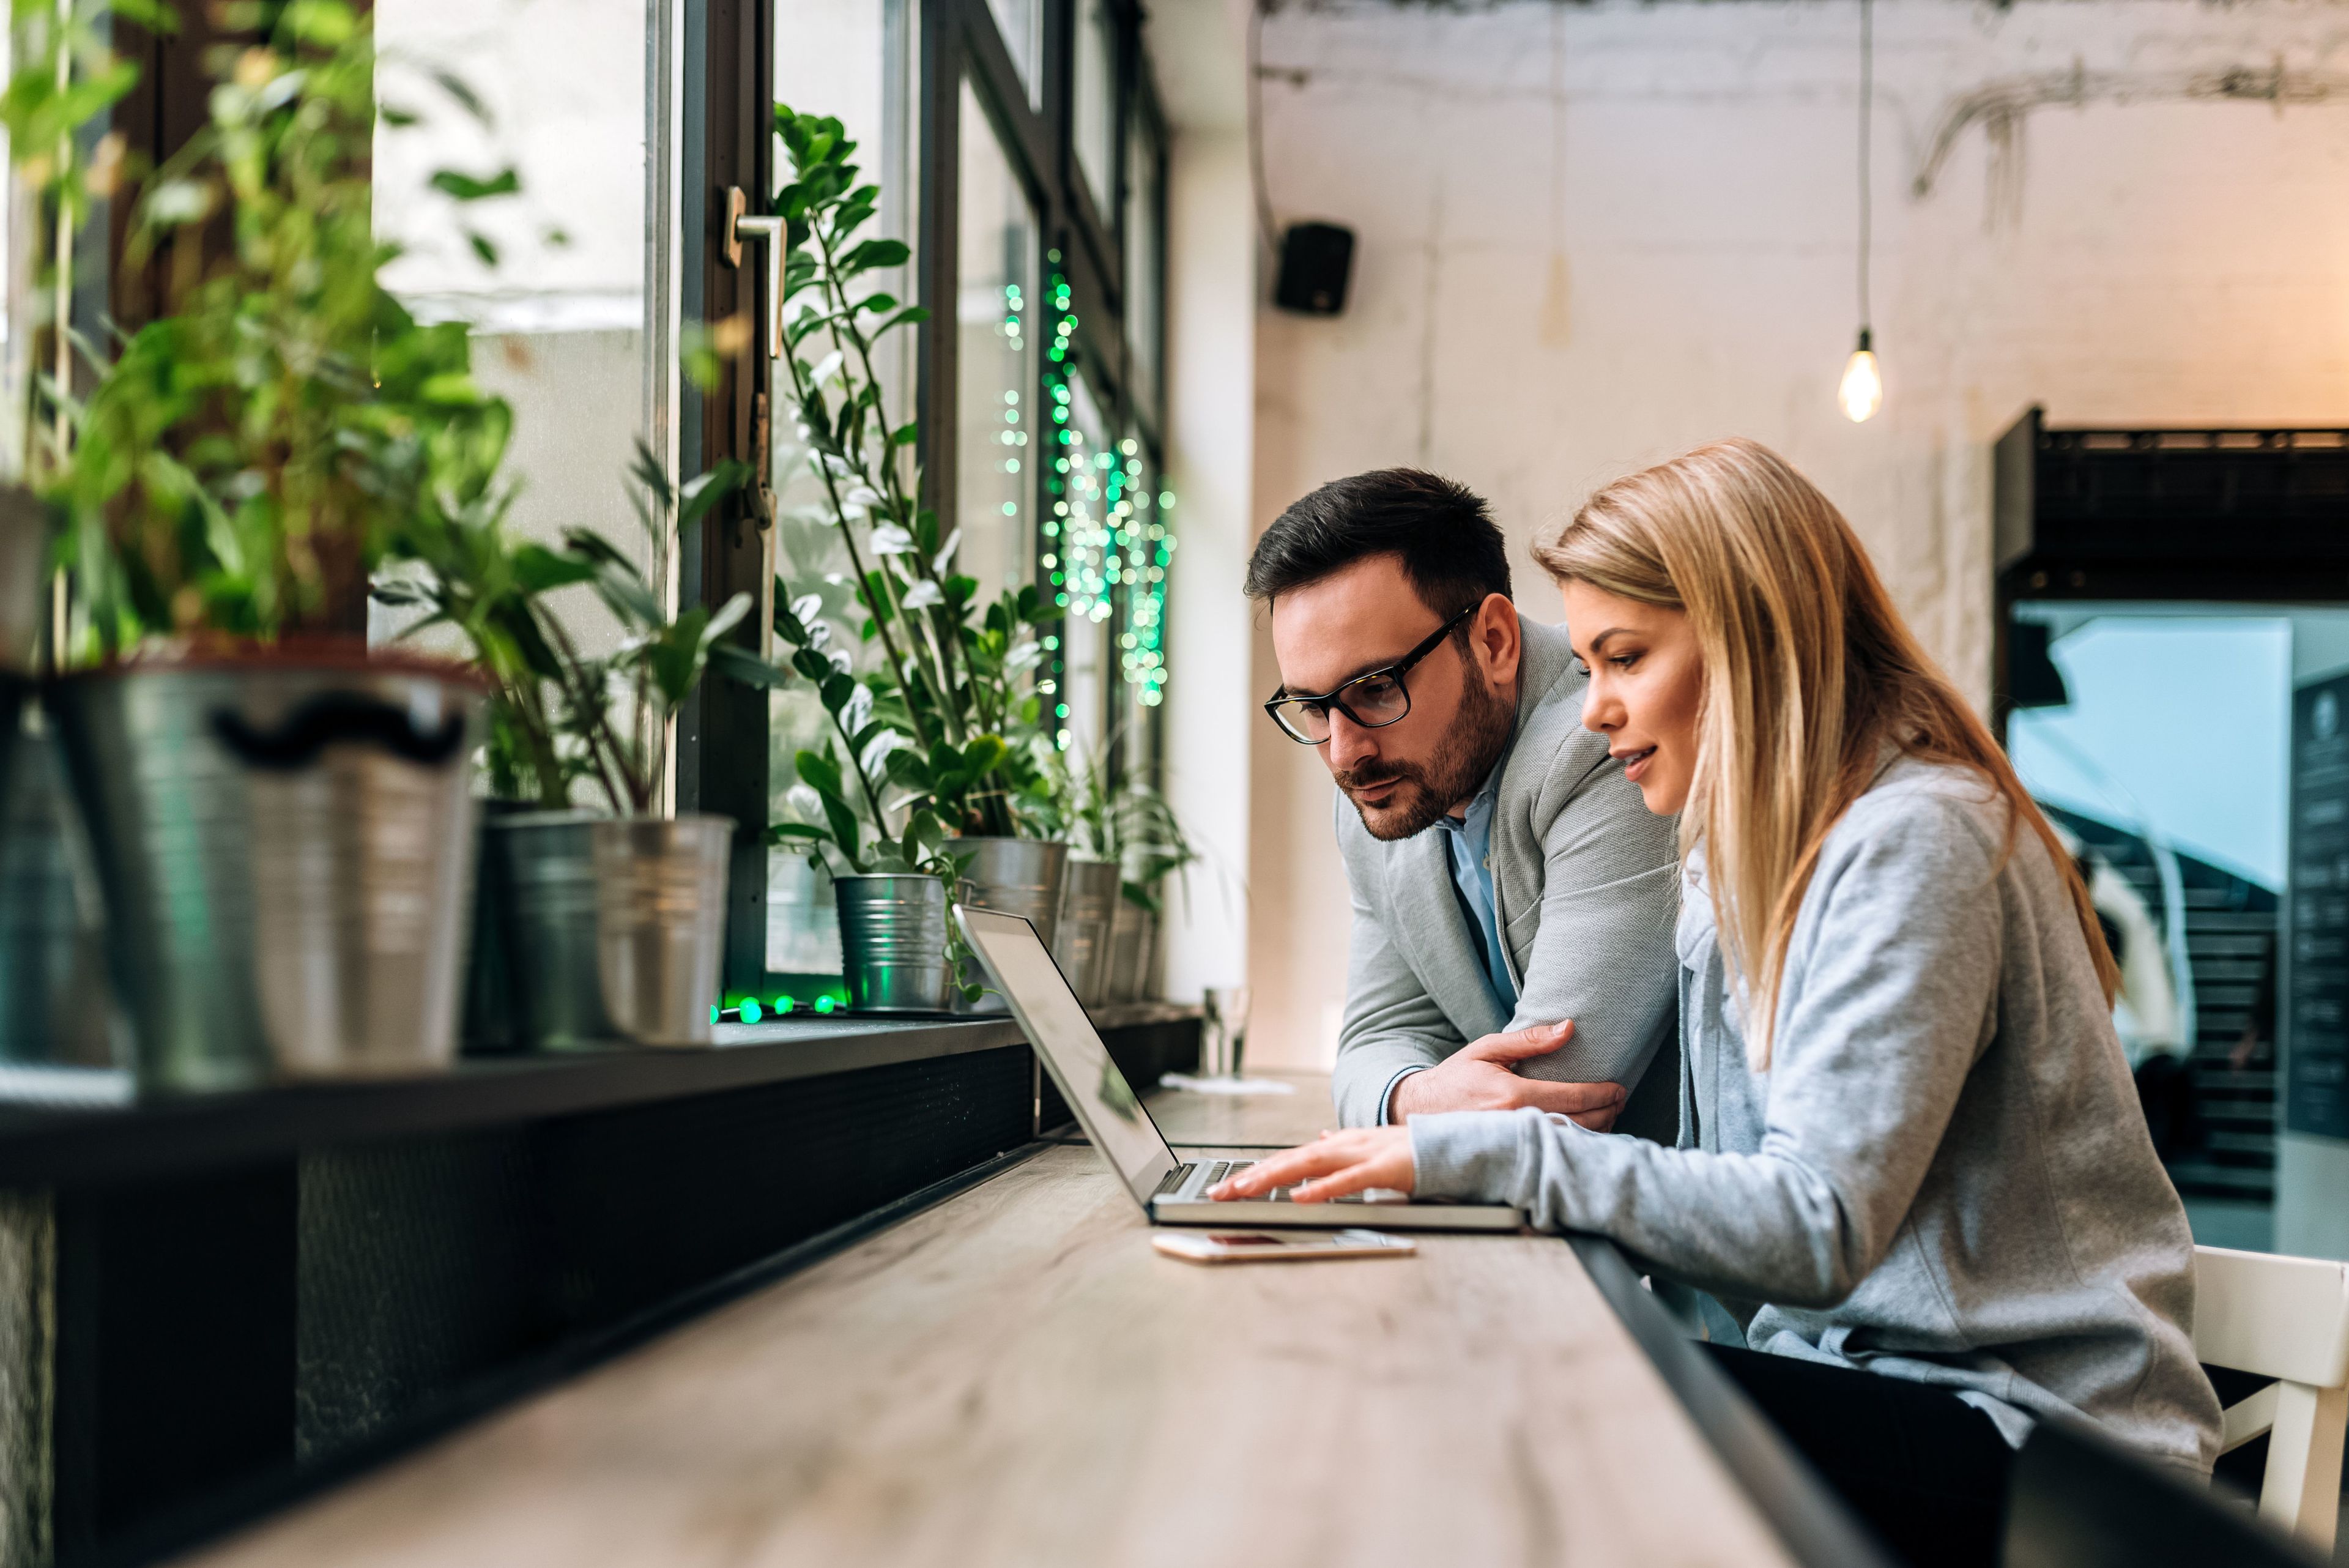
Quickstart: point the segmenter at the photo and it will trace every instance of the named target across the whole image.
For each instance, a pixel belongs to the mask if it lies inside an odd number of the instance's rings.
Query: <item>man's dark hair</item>
[[[1369,472],[1327,483],[1293,504],[1266,530],[1250,556],[1244,590],[1251,599],[1268,600],[1316,583],[1358,562],[1380,556],[1394,556],[1421,601],[1445,620],[1494,594],[1509,595],[1511,577],[1505,540],[1482,498],[1455,482],[1416,469],[1396,468]]]

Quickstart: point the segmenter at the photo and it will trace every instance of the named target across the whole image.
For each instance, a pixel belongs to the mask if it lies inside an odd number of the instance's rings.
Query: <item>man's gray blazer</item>
[[[1378,1125],[1388,1085],[1403,1067],[1433,1065],[1481,1035],[1572,1019],[1577,1031],[1562,1051],[1522,1064],[1525,1075],[1559,1081],[1613,1081],[1633,1088],[1667,1045],[1649,1094],[1634,1094],[1617,1127],[1670,1142],[1677,1132],[1676,955],[1673,940],[1678,884],[1675,819],[1651,815],[1602,737],[1580,724],[1587,678],[1575,670],[1566,631],[1523,620],[1516,734],[1497,787],[1490,845],[1496,922],[1519,999],[1513,1017],[1497,1008],[1455,891],[1444,835],[1433,829],[1388,843],[1371,837],[1341,792],[1337,798],[1337,833],[1351,890],[1353,918],[1346,1000],[1332,1088],[1345,1126]]]

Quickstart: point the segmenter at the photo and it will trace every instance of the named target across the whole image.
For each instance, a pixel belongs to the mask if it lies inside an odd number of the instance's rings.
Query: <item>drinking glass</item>
[[[1216,1078],[1236,1078],[1240,1076],[1250,1003],[1250,989],[1245,985],[1206,988],[1204,994],[1203,1021],[1203,1070],[1206,1076]]]

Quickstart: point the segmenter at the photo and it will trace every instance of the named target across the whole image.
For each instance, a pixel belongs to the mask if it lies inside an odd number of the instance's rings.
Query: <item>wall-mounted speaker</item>
[[[1274,303],[1283,308],[1309,315],[1333,316],[1342,313],[1346,302],[1356,235],[1350,228],[1321,223],[1306,223],[1291,225],[1284,234],[1274,293]]]

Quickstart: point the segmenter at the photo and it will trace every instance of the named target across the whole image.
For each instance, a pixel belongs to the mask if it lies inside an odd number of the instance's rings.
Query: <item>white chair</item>
[[[2259,1502],[2261,1515],[2325,1552],[2333,1546],[2341,1499],[2344,1426],[2349,1424],[2349,1263],[2197,1246],[2194,1346],[2201,1363],[2279,1380],[2225,1411],[2221,1452],[2230,1451],[2264,1433],[2272,1434]]]

